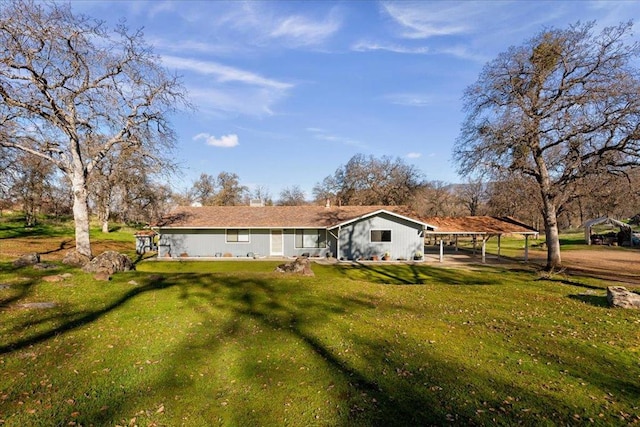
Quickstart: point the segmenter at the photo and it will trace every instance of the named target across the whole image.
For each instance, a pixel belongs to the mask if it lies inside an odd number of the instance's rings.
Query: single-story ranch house
[[[273,256],[334,256],[339,259],[369,259],[387,254],[392,259],[411,259],[422,254],[424,243],[424,231],[434,228],[412,215],[406,208],[395,206],[346,206],[340,207],[318,206],[202,206],[176,208],[157,228],[159,234],[158,257],[221,257],[225,256],[242,257]]]
[[[155,227],[160,236],[157,249],[159,258],[204,257],[264,257],[329,256],[344,260],[358,260],[381,259],[386,256],[394,260],[410,260],[422,257],[426,238],[440,236],[440,243],[445,236],[471,235],[475,236],[481,241],[484,259],[484,244],[489,237],[498,236],[498,246],[502,234],[537,235],[538,231],[509,218],[479,217],[445,218],[420,218],[405,206],[259,206],[221,206],[177,207]]]

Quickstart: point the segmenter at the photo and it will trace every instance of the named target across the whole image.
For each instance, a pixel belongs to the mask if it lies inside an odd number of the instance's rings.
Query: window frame
[[[296,228],[294,231],[294,249],[323,249],[327,248],[327,230],[323,229],[311,229]],[[311,237],[313,231],[316,236],[316,246],[305,246],[305,238],[307,235]],[[302,242],[301,246],[298,245],[298,238],[300,235]],[[308,234],[304,235],[306,231]],[[322,235],[324,232],[324,236]]]
[[[392,230],[390,229],[371,229],[370,232],[370,243],[392,243]],[[374,235],[373,236],[374,232],[380,232],[380,240],[375,240],[373,239]],[[385,231],[386,232],[388,232],[389,240],[384,240]]]
[[[250,243],[251,239],[251,234],[250,229],[238,228],[232,229],[225,229],[225,243],[232,243],[245,244]],[[235,232],[235,238],[238,240],[229,240],[230,232]],[[246,232],[246,240],[240,240],[245,234],[241,232]]]

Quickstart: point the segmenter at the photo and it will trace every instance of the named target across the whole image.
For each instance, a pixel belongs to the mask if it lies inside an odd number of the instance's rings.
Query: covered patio
[[[459,238],[466,237],[472,237],[473,246],[472,250],[474,255],[479,248],[481,252],[482,262],[486,263],[486,242],[493,237],[497,237],[497,257],[501,257],[501,239],[503,235],[522,235],[524,239],[524,262],[528,261],[529,245],[529,237],[538,238],[539,231],[510,217],[474,216],[465,217],[432,217],[424,218],[424,222],[434,226],[434,230],[425,230],[425,240],[430,242],[432,238],[438,248],[440,262],[444,262],[445,252],[445,247],[452,247],[454,253],[459,252]]]

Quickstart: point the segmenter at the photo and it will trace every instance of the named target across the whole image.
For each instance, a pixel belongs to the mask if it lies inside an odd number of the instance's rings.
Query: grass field
[[[418,265],[313,265],[315,277],[282,276],[273,272],[276,262],[138,262],[137,271],[115,274],[109,283],[94,281],[90,274],[59,265],[52,271],[13,267],[8,259],[0,263],[0,424],[11,426],[92,425],[189,426],[234,425],[477,425],[640,424],[640,312],[607,309],[603,281],[578,277],[542,278],[533,271],[484,266],[456,269]],[[44,282],[45,275],[70,273],[63,282]],[[11,245],[10,227],[5,225],[0,245]],[[53,239],[66,233],[52,230]]]

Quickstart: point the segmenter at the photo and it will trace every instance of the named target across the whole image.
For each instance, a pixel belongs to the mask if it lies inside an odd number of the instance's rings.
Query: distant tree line
[[[223,206],[248,205],[254,199],[265,205],[297,206],[306,205],[325,205],[328,200],[331,205],[408,205],[421,216],[455,216],[484,215],[513,217],[538,228],[543,228],[540,195],[530,178],[517,175],[504,176],[500,179],[474,179],[461,184],[427,180],[419,169],[405,163],[402,159],[385,157],[379,158],[358,154],[314,186],[309,198],[298,184],[285,187],[275,199],[264,184],[251,189],[242,183],[237,173],[223,171],[215,175],[203,173],[185,189],[178,190],[166,184],[153,168],[129,165],[122,158],[120,163],[105,162],[91,178],[89,188],[89,204],[92,215],[100,221],[104,232],[108,232],[110,221],[143,224],[154,223],[172,207],[178,205],[212,205]],[[70,186],[64,175],[38,157],[23,153],[2,151],[0,173],[0,209],[17,208],[24,212],[26,225],[34,225],[39,215],[63,217],[72,215],[73,200]],[[640,171],[631,171],[626,175],[598,174],[582,184],[558,213],[560,229],[576,228],[589,219],[608,215],[622,220],[640,213]]]

